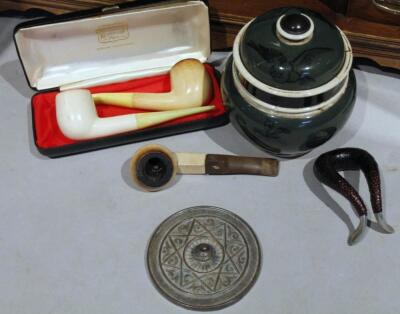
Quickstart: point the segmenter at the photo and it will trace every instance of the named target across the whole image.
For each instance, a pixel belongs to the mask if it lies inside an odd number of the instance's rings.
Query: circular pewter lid
[[[243,64],[249,73],[258,80],[266,85],[285,90],[310,90],[325,84],[335,78],[342,68],[345,58],[345,50],[344,41],[338,28],[319,14],[303,8],[280,8],[268,12],[254,19],[247,28],[240,42],[240,57]]]
[[[230,305],[236,302],[247,293],[257,279],[261,264],[261,253],[259,244],[254,233],[248,224],[239,217],[231,212],[220,208],[207,206],[199,206],[185,209],[174,214],[159,225],[152,236],[148,246],[147,257],[148,270],[155,286],[162,294],[174,303],[183,307],[194,310],[216,310]]]

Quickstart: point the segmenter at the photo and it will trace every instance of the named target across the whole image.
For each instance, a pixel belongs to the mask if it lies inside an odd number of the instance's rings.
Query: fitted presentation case
[[[221,98],[217,73],[206,61],[210,54],[210,37],[208,7],[205,1],[172,1],[149,0],[123,3],[117,6],[108,7],[33,20],[21,23],[15,29],[14,38],[20,60],[30,87],[37,91],[31,101],[34,141],[40,153],[53,158],[172,135],[219,126],[228,123],[228,115]],[[78,141],[69,139],[62,134],[56,122],[55,99],[58,92],[77,88],[89,89],[92,93],[109,92],[168,92],[170,88],[169,70],[176,62],[187,58],[195,58],[204,63],[213,83],[213,93],[210,98],[209,105],[214,105],[216,110],[178,119],[150,128],[94,139]],[[105,117],[145,111],[108,105],[97,105],[96,109],[100,117]]]

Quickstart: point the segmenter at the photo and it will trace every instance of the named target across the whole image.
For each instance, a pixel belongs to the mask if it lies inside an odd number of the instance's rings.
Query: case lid
[[[45,24],[42,19],[35,25],[17,27],[15,34],[15,43],[30,86],[38,90],[80,88],[116,82],[166,72],[178,61],[188,58],[195,58],[203,62],[210,56],[210,37],[208,8],[203,1],[168,1],[157,5],[145,6],[126,9],[121,9],[117,6],[113,8],[113,12],[106,10],[99,15],[70,20],[62,19]]]

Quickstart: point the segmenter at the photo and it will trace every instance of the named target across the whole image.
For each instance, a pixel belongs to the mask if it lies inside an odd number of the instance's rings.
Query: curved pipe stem
[[[377,221],[377,223],[385,232],[390,233],[394,233],[394,228],[389,225],[386,221],[384,217],[382,212],[374,214]]]
[[[367,216],[362,216],[361,215],[360,220],[358,227],[349,235],[348,242],[349,245],[353,245],[359,243],[364,237],[366,233],[367,229],[367,220],[368,222]]]
[[[136,108],[146,110],[153,110],[157,111],[179,109],[183,108],[182,100],[182,96],[178,97],[172,91],[167,93],[101,93],[93,94],[93,99],[96,104],[108,104],[115,105],[123,107],[132,108]],[[197,105],[200,106],[201,104]]]
[[[170,72],[171,91],[166,93],[100,93],[92,95],[93,99],[96,104],[106,104],[155,111],[175,110],[179,109],[197,107],[205,105],[209,100],[212,90],[212,84],[210,76],[202,63],[195,59],[184,59],[173,66]]]

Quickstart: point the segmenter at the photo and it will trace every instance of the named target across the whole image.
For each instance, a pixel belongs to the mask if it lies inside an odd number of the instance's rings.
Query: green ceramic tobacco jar
[[[352,53],[350,44],[343,32],[319,14],[303,8],[289,8],[285,7],[270,11],[256,18],[243,27],[235,39],[232,55],[227,62],[222,80],[222,91],[225,103],[230,109],[231,123],[249,140],[273,155],[289,158],[300,156],[329,140],[346,122],[354,105],[356,90],[356,82],[352,68]]]

